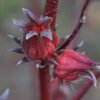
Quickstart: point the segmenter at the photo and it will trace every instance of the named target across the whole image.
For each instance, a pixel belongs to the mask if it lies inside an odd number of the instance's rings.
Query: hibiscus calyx
[[[75,51],[71,49],[66,49],[62,51],[63,52],[59,54],[56,59],[57,60],[57,64],[54,65],[54,75],[58,78],[62,80],[71,81],[75,80],[82,76],[89,76],[84,78],[86,78],[91,79],[93,82],[95,87],[97,82],[96,81],[95,75],[94,73],[96,72],[99,67],[97,67],[98,65],[97,63],[89,58],[85,55],[79,52]]]
[[[22,51],[26,54],[28,59],[30,59],[30,61],[34,61],[35,62],[39,60],[43,61],[46,60],[48,62],[49,59],[51,59],[55,51],[55,49],[58,44],[58,39],[56,33],[51,30],[50,25],[52,21],[52,18],[47,16],[41,16],[40,18],[38,17],[30,11],[27,9],[24,8],[22,9],[24,14],[29,20],[28,22],[22,21],[24,20],[19,20],[13,19],[13,23],[18,27],[20,27],[23,31],[23,38],[24,39],[20,40],[22,48],[20,51]],[[19,53],[21,53],[17,50],[12,50]]]

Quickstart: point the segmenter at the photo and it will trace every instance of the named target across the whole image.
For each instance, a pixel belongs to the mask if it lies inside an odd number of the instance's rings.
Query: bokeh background
[[[34,11],[37,15],[41,15],[43,11],[45,0],[0,0],[0,92],[1,94],[4,90],[5,89],[9,87],[10,89],[10,91],[9,100],[39,100],[39,86],[38,73],[36,69],[32,63],[28,63],[17,66],[16,67],[16,62],[20,60],[23,56],[23,55],[12,53],[8,50],[11,48],[14,48],[19,46],[14,42],[14,41],[9,38],[8,38],[7,34],[11,34],[15,36],[22,36],[22,32],[12,24],[12,18],[19,18],[17,19],[23,18],[22,10],[20,9],[25,8],[27,8]],[[80,31],[80,34],[77,39],[77,43],[78,43],[82,40],[85,40],[85,44],[84,45],[80,50],[81,51],[86,51],[86,54],[94,60],[100,62],[100,1],[98,0],[91,0],[91,2],[87,10],[87,20],[86,22]],[[78,12],[80,11],[81,3],[82,0],[60,0],[58,11],[57,20],[57,35],[58,33],[59,37],[63,37],[65,34],[69,34],[73,28],[74,25],[77,17]],[[100,81],[98,80],[97,88],[92,87],[84,97],[83,100],[100,100]]]

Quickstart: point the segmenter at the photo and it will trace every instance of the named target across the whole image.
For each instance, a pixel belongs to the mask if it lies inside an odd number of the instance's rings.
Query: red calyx
[[[24,40],[23,43],[23,47],[26,53],[30,59],[35,60],[47,59],[48,58],[54,53],[55,47],[53,42],[47,38],[45,37],[42,38],[42,40],[39,40],[37,36],[36,36],[32,37],[32,38],[28,40]]]
[[[54,33],[50,31],[51,33],[48,33],[48,31],[45,35],[47,34],[48,37],[48,34],[51,34],[52,38],[52,40],[51,40],[47,37],[45,36],[41,36],[42,32],[44,31],[45,32],[47,30],[51,30],[49,29],[45,29],[45,27],[44,27],[40,25],[41,26],[32,26],[27,28],[29,32],[31,31],[32,33],[32,31],[37,33],[37,35],[35,35],[28,39],[23,39],[23,43],[22,43],[24,50],[28,56],[31,60],[40,60],[49,59],[51,57],[55,50],[55,48],[57,45],[57,37],[56,33]],[[26,36],[28,34],[27,32]]]
[[[64,79],[68,81],[70,80],[74,80],[78,78],[83,71],[84,73],[84,71],[89,69],[94,66],[95,62],[94,64],[94,61],[93,61],[86,56],[79,52],[77,52],[73,50],[69,49],[65,49],[57,58],[57,63],[54,67],[54,72],[57,77],[61,79]]]

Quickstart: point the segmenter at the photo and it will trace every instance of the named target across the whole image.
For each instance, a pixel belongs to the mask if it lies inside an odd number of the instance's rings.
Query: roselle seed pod
[[[54,72],[57,77],[61,79],[67,80],[68,81],[77,79],[80,75],[85,74],[86,71],[89,70],[97,68],[93,66],[96,66],[96,63],[92,60],[90,59],[85,55],[79,52],[77,52],[73,50],[69,49],[65,49],[62,53],[57,56],[57,64],[55,64],[54,68]]]
[[[39,18],[30,11],[26,9],[23,8],[23,12],[25,16],[29,19],[29,22],[25,22],[21,21],[22,22],[15,20],[13,20],[13,21],[15,25],[20,27],[23,31],[24,32],[22,42],[22,47],[24,51],[24,53],[26,53],[29,59],[34,60],[32,61],[39,60],[43,60],[47,59],[46,60],[51,58],[51,57],[54,53],[56,47],[58,43],[58,41],[56,33],[51,31],[50,25],[52,20],[52,18],[47,16],[43,16]]]

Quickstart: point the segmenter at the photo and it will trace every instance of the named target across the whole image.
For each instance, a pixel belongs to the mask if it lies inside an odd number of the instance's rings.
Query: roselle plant
[[[28,19],[28,21],[19,20],[13,19],[13,23],[18,27],[22,29],[23,33],[23,37],[22,39],[18,37],[14,37],[11,35],[9,35],[20,47],[21,48],[11,49],[11,51],[22,54],[26,54],[25,55],[22,60],[17,63],[17,65],[27,62],[31,62],[31,61],[36,65],[37,69],[39,72],[40,88],[41,100],[51,100],[52,94],[50,91],[50,87],[53,87],[52,80],[53,81],[57,80],[56,84],[60,84],[59,87],[65,83],[69,83],[82,77],[84,77],[90,79],[85,81],[87,82],[81,86],[76,92],[74,96],[73,94],[72,100],[80,100],[92,84],[96,87],[97,82],[96,77],[99,77],[99,73],[98,70],[100,70],[100,67],[98,63],[94,61],[89,58],[84,54],[76,50],[81,47],[83,43],[83,41],[78,45],[72,48],[69,48],[69,46],[78,33],[83,24],[86,22],[86,15],[85,15],[87,7],[88,7],[90,0],[84,0],[83,4],[81,9],[77,20],[75,26],[69,36],[66,35],[65,38],[61,39],[58,38],[56,31],[56,19],[58,4],[59,0],[46,0],[46,2],[43,14],[39,17],[29,10],[24,8],[22,9],[24,14]],[[62,99],[63,100],[63,96]]]

